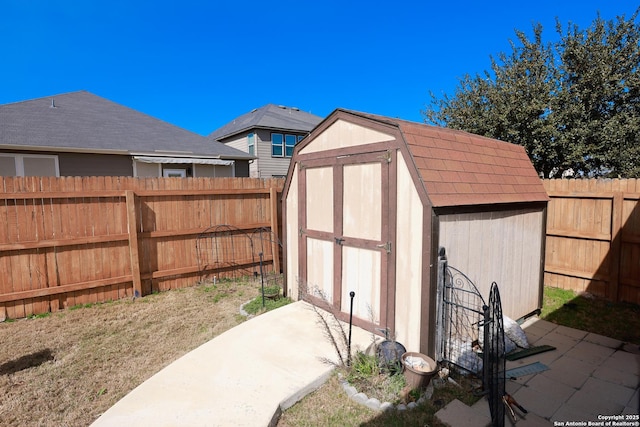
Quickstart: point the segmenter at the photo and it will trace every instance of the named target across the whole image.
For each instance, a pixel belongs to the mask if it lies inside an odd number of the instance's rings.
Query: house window
[[[254,133],[250,133],[248,136],[248,151],[249,155],[255,156],[255,135]]]
[[[283,135],[278,133],[273,133],[271,134],[272,146],[272,156],[275,157],[282,157],[283,155]]]
[[[54,155],[20,154],[10,154],[0,153],[0,176],[59,176],[59,168],[58,157]]]
[[[286,135],[285,138],[285,156],[288,157],[292,157],[294,147],[295,147],[297,140],[296,136],[294,135]]]
[[[187,175],[187,170],[185,169],[163,169],[163,177],[168,178],[172,177],[185,178]]]
[[[279,133],[271,133],[272,147],[272,157],[291,157],[293,153],[293,150],[297,142],[299,137],[295,135],[288,134],[284,135]]]

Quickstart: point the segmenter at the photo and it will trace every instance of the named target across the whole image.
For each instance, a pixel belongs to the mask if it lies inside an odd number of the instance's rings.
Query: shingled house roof
[[[311,131],[316,125],[322,121],[321,117],[302,111],[297,108],[288,107],[272,104],[268,104],[240,116],[208,135],[208,138],[219,141],[234,135],[253,129],[258,128],[274,130],[293,130],[307,132]]]
[[[548,201],[548,196],[536,171],[522,146],[472,134],[467,132],[358,112],[343,110],[348,113],[364,117],[397,127],[403,136],[423,181],[429,198],[434,207],[440,207]]]
[[[33,150],[125,154],[152,154],[156,155],[173,154],[208,157],[218,157],[224,159],[249,159],[254,158],[246,153],[158,119],[85,91],[73,92],[13,103],[0,105],[0,149],[28,149]]]

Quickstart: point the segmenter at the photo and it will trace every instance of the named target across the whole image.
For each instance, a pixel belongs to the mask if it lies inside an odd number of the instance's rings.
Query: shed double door
[[[343,320],[350,311],[350,293],[354,291],[353,309],[354,323],[373,331],[377,328],[394,328],[389,322],[388,308],[393,302],[393,297],[389,291],[389,279],[393,262],[390,227],[389,202],[390,185],[394,182],[390,173],[391,152],[381,151],[372,153],[343,156],[307,161],[301,170],[300,201],[300,276],[304,282],[302,287],[310,296],[324,299],[341,312]]]

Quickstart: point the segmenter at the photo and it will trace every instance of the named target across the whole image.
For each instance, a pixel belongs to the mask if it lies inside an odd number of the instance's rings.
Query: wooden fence
[[[111,300],[192,285],[205,275],[216,274],[223,278],[239,268],[256,268],[257,260],[247,243],[235,244],[233,256],[244,261],[222,263],[197,250],[198,240],[209,227],[228,223],[236,233],[247,235],[253,230],[262,229],[278,237],[282,179],[219,178],[213,179],[98,177],[49,178],[45,177],[0,177],[0,318],[19,318],[82,304]],[[275,237],[261,251],[264,264],[279,272],[281,252]],[[228,244],[229,232],[212,246],[214,250]]]
[[[97,177],[59,178],[33,177],[22,178],[0,177],[0,317],[18,318],[87,303],[112,300],[191,285],[206,276],[215,274],[220,277],[256,267],[254,248],[236,244],[232,252],[236,262],[222,264],[203,255],[198,249],[198,239],[211,225],[228,224],[245,235],[256,229],[266,228],[277,236],[282,228],[280,199],[283,183],[281,179],[218,178],[213,179]],[[585,291],[617,301],[640,302],[640,180],[545,180],[544,185],[551,199],[547,215],[547,233],[544,284],[577,291]],[[272,242],[261,249],[264,264],[278,272],[282,263],[281,250]],[[230,243],[228,233],[219,240],[200,245],[213,252]]]
[[[564,180],[544,180],[544,185],[551,199],[548,208],[545,265],[545,284],[578,292],[585,291],[615,301],[625,301],[640,304],[640,179]]]

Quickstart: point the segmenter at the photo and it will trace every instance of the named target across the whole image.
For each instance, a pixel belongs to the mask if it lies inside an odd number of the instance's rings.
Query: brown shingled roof
[[[548,197],[541,180],[522,146],[472,134],[467,132],[368,114],[360,115],[397,126],[402,133],[424,182],[429,197],[434,207],[438,207],[548,201]]]
[[[397,121],[413,156],[434,207],[540,201],[547,201],[548,197],[542,183],[522,146],[491,139],[452,129],[439,128],[417,123]]]

